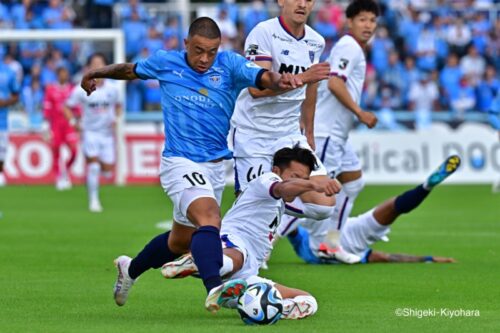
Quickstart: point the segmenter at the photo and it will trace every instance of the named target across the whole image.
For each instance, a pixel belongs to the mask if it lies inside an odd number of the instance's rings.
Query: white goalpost
[[[117,29],[93,29],[49,30],[41,29],[39,30],[3,30],[0,36],[0,42],[44,41],[48,42],[57,41],[88,41],[99,42],[104,41],[111,42],[113,46],[113,63],[122,63],[126,61],[125,52],[125,43],[123,30]],[[118,119],[117,126],[117,150],[116,185],[124,185],[126,181],[127,168],[126,161],[125,124],[124,115]],[[126,90],[125,81],[117,81],[119,85],[123,98],[122,104],[124,113],[126,111]]]

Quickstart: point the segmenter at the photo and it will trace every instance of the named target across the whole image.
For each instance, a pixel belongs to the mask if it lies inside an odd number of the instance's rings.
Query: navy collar
[[[288,34],[296,40],[298,41],[302,40],[305,36],[305,25],[304,27],[304,31],[303,35],[299,38],[292,34],[290,30],[284,21],[281,16],[278,16],[278,20],[281,26],[285,31]]]

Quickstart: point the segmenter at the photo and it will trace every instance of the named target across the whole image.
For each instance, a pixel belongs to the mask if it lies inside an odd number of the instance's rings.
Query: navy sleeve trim
[[[145,78],[143,78],[138,74],[137,69],[138,63],[135,63],[133,69],[134,74],[140,79],[143,80],[145,80]]]
[[[330,75],[332,76],[336,76],[340,78],[345,82],[347,81],[347,77],[344,75],[340,74],[336,72],[331,72]]]
[[[266,89],[261,85],[261,80],[264,73],[268,71],[269,70],[262,68],[258,73],[255,80],[255,85],[258,89],[262,90]]]
[[[270,186],[269,191],[269,193],[271,197],[277,200],[278,200],[282,199],[280,197],[276,197],[273,192],[273,190],[276,185],[277,184],[280,182],[275,182]]]

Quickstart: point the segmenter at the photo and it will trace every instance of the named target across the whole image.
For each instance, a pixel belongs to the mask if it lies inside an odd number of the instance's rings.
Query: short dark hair
[[[316,158],[312,151],[308,149],[300,147],[297,143],[293,148],[286,147],[279,150],[274,154],[273,162],[273,166],[279,167],[280,169],[287,168],[293,160],[294,161],[300,163],[308,167],[311,171],[315,170],[318,165]]]
[[[105,65],[109,64],[108,63],[107,57],[102,53],[101,52],[97,52],[90,55],[87,60],[87,64],[85,65],[89,66],[94,58],[99,57],[103,60]]]
[[[346,11],[346,17],[350,19],[352,19],[363,11],[373,13],[377,18],[380,14],[380,10],[379,7],[375,1],[373,0],[354,0],[347,6]]]
[[[194,20],[191,24],[189,28],[188,37],[192,37],[196,35],[210,39],[216,39],[221,38],[221,34],[220,30],[218,26],[214,20],[208,17],[201,17]]]

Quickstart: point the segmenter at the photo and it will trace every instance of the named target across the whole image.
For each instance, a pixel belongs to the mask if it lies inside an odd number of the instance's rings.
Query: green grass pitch
[[[135,255],[154,236],[162,231],[155,226],[158,222],[171,219],[171,205],[159,186],[141,187],[103,187],[101,195],[105,211],[97,215],[87,212],[85,188],[79,187],[67,192],[57,192],[49,186],[27,187],[13,186],[0,189],[0,294],[0,332],[248,332],[252,331],[289,332],[483,332],[500,331],[500,195],[492,195],[488,186],[440,186],[419,209],[397,221],[392,230],[389,243],[375,245],[376,249],[403,253],[428,254],[456,257],[458,264],[382,264],[347,266],[313,266],[302,263],[293,253],[288,241],[281,241],[273,254],[269,269],[261,274],[286,285],[307,290],[317,297],[320,309],[315,316],[301,321],[279,321],[274,327],[247,327],[240,321],[237,312],[223,309],[215,317],[203,308],[205,292],[199,280],[191,278],[166,282],[157,271],[150,271],[143,275],[133,288],[126,307],[117,307],[112,298],[112,288],[116,273],[112,261],[119,254]],[[357,200],[354,213],[363,212],[383,200],[404,190],[409,186],[368,186]],[[479,310],[480,317],[450,317],[441,314],[441,308],[452,310]],[[419,318],[417,314],[408,317],[395,315],[396,309],[435,310],[435,315]],[[223,206],[224,211],[230,206],[232,197],[228,189]]]

